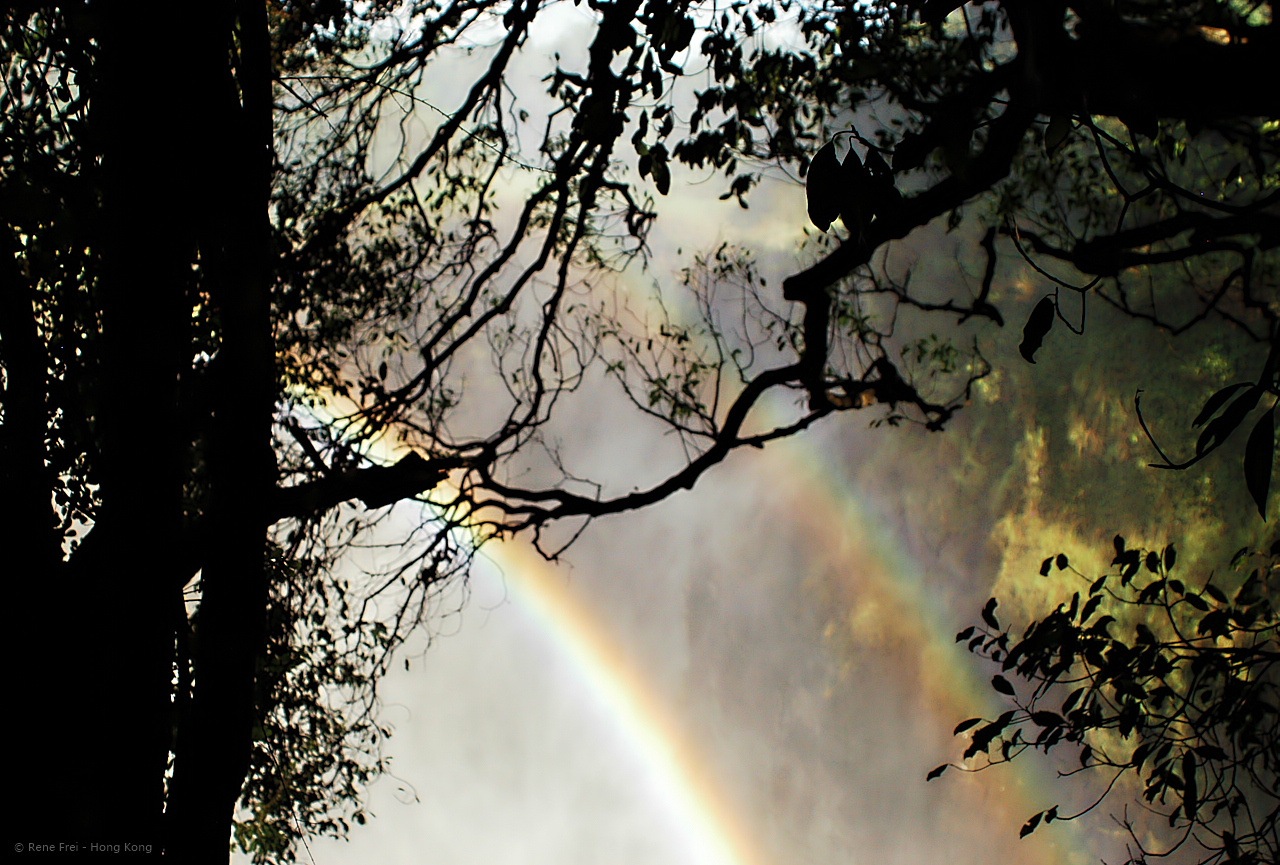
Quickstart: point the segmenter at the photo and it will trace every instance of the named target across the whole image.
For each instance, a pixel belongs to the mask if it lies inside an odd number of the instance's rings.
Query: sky
[[[1106,814],[1018,838],[1018,828],[1035,811],[1087,803],[1088,788],[1055,779],[1056,765],[1027,756],[1010,767],[925,781],[928,770],[959,757],[967,740],[951,735],[959,720],[1001,711],[987,683],[993,671],[954,642],[954,633],[974,621],[994,586],[1017,590],[1035,576],[1028,563],[1058,550],[1037,548],[988,502],[993,491],[968,487],[957,444],[915,428],[873,429],[857,413],[761,451],[734,455],[693,487],[652,508],[596,521],[559,564],[545,563],[520,538],[486,547],[471,577],[466,606],[433,625],[433,644],[408,670],[396,666],[381,690],[393,772],[370,788],[370,824],[353,828],[349,842],[313,839],[298,861],[329,865],[378,862],[387,865],[815,865],[819,863],[1084,865],[1116,852],[1121,841]],[[678,180],[654,230],[654,266],[625,287],[640,299],[651,277],[670,279],[690,251],[731,239],[754,247],[772,286],[794,268],[805,206],[801,187],[770,181],[754,192],[749,212]],[[609,396],[588,391],[569,412],[577,463],[619,477],[670,457],[672,441],[640,434]],[[564,17],[534,35],[532,59],[581,46],[581,12],[564,5]],[[938,239],[920,264],[926,279],[957,279],[954,238]],[[1016,480],[1034,486],[1034,460],[1007,467]],[[972,434],[980,404],[960,414],[956,437]],[[439,99],[446,99],[451,82],[438,79]]]

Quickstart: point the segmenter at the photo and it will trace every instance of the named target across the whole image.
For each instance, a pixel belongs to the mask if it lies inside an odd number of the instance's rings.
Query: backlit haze
[[[1105,566],[1099,535],[1037,523],[1037,490],[1034,446],[982,439],[983,413],[1006,412],[1016,396],[991,388],[939,435],[914,427],[869,429],[876,410],[838,414],[798,438],[732,457],[693,488],[649,509],[596,521],[557,566],[544,562],[521,539],[485,547],[468,585],[432,626],[432,645],[383,682],[383,722],[395,730],[386,747],[393,770],[369,791],[370,824],[353,827],[349,843],[313,839],[298,860],[319,865],[806,865],[822,863],[1087,865],[1123,847],[1108,815],[1044,828],[1020,841],[1017,830],[1031,814],[1059,803],[1066,814],[1089,803],[1087,789],[1055,778],[1056,765],[1029,754],[1010,766],[924,782],[930,768],[958,759],[966,741],[950,732],[959,720],[999,710],[987,683],[992,672],[953,640],[998,586],[1016,600],[1000,609],[1017,623],[1045,612],[1035,565],[1068,540],[1085,571]],[[750,211],[716,199],[723,177],[689,186],[690,176],[675,169],[671,196],[661,200],[649,273],[628,273],[620,287],[637,310],[647,304],[655,280],[671,286],[693,253],[732,240],[755,250],[772,291],[802,262],[804,195],[801,186],[768,179],[752,194]],[[577,473],[610,484],[644,484],[680,455],[674,440],[635,420],[614,387],[598,381],[568,402],[558,433]],[[958,292],[976,284],[972,235],[964,231],[911,241],[919,280],[933,279]],[[584,8],[567,7],[525,50],[532,94],[552,52],[582,50]],[[995,367],[1017,363],[1015,325],[972,330]],[[1007,272],[993,292],[1018,311],[1042,290]],[[1047,382],[1068,362],[1047,348],[1043,365]],[[448,108],[449,81],[440,81],[435,99]]]

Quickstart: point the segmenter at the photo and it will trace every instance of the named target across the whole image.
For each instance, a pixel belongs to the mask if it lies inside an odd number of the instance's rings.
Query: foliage
[[[1000,236],[1050,288],[1026,319],[1020,353],[1031,364],[1056,321],[1083,336],[1091,298],[1178,335],[1214,316],[1236,325],[1241,339],[1268,349],[1257,374],[1225,409],[1216,395],[1205,400],[1205,428],[1190,459],[1171,459],[1152,436],[1135,395],[1137,417],[1165,469],[1187,469],[1220,448],[1249,415],[1254,416],[1243,462],[1245,485],[1264,519],[1274,451],[1274,398],[1277,394],[1276,261],[1277,229],[1276,106],[1239,94],[1217,100],[1263,69],[1256,64],[1275,38],[1268,4],[1054,4],[1029,7],[1006,3],[969,4],[930,1],[922,4],[877,3],[855,18],[841,4],[822,5],[804,15],[806,37],[828,66],[814,78],[830,89],[819,100],[831,117],[816,128],[827,142],[807,166],[810,220],[824,232],[838,216],[848,233],[835,257],[855,266],[921,221],[921,208],[936,217],[945,202],[950,229],[962,223],[961,205],[980,201],[988,264],[981,291],[970,303],[928,301],[899,288],[902,303],[1004,321],[989,294]],[[1192,80],[1176,67],[1195,58],[1229,65],[1242,75],[1211,87],[1215,73]],[[839,115],[841,101],[878,107],[890,121],[877,129]],[[814,292],[793,282],[789,296],[817,303]],[[836,145],[849,148],[841,161]]]
[[[219,816],[239,802],[239,840],[261,858],[286,857],[308,832],[343,832],[363,784],[376,769],[376,684],[400,646],[429,627],[444,589],[484,541],[524,534],[553,559],[592,518],[650,505],[690,486],[734,450],[793,435],[839,412],[870,411],[874,422],[944,429],[990,369],[975,341],[941,332],[928,317],[1004,323],[995,263],[1011,247],[1057,288],[1024,345],[1050,352],[1068,292],[1177,331],[1216,317],[1237,329],[1230,356],[1261,372],[1208,422],[1192,462],[1218,449],[1253,411],[1249,490],[1264,508],[1276,368],[1276,105],[1249,88],[1275,40],[1269,5],[1056,4],[736,3],[725,9],[687,0],[589,1],[588,39],[534,77],[524,73],[537,32],[562,4],[519,1],[204,3],[162,16],[74,1],[20,3],[5,19],[0,134],[4,216],[4,470],[21,537],[39,571],[75,588],[64,601],[69,639],[32,663],[30,688],[62,719],[79,709],[48,684],[73,667],[100,684],[103,728],[87,740],[66,721],[53,737],[73,743],[56,767],[17,767],[20,776],[95,775],[84,798],[106,809],[74,818],[170,839],[176,856],[208,855],[228,833]],[[744,208],[766,174],[843,195],[816,207],[823,233],[801,248],[806,266],[770,287],[749,251],[727,247],[697,256],[677,286],[659,285],[648,313],[621,286],[618,273],[648,263],[658,196],[705,172],[724,172],[723,206]],[[641,418],[683,445],[656,481],[605,486],[579,476],[559,445],[574,399],[610,376]],[[985,269],[977,292],[922,289],[897,262],[895,245],[915,232],[969,229],[965,208],[982,222]],[[97,579],[132,556],[138,513],[157,534],[152,557],[120,585]],[[199,576],[198,613],[173,617],[182,588]],[[366,547],[397,551],[343,577]],[[157,112],[164,111],[164,140],[139,148]],[[776,393],[786,397],[783,419],[759,410]],[[17,605],[48,603],[33,582]],[[43,781],[32,802],[56,795],[56,782]],[[44,644],[33,622],[23,645]]]
[[[1077,575],[1088,587],[1016,636],[997,622],[994,597],[982,612],[983,624],[962,629],[956,640],[1002,667],[991,686],[1014,706],[992,721],[974,717],[956,726],[956,734],[969,733],[964,760],[984,755],[977,769],[1008,762],[1030,749],[1048,753],[1060,745],[1076,746],[1079,765],[1060,775],[1098,774],[1103,792],[1094,803],[1071,815],[1060,814],[1058,805],[1032,815],[1020,832],[1024,836],[1055,820],[1075,819],[1105,801],[1116,788],[1139,790],[1143,815],[1133,817],[1126,806],[1122,823],[1131,838],[1130,864],[1173,854],[1196,863],[1274,863],[1280,854],[1276,833],[1280,816],[1280,637],[1277,626],[1280,579],[1280,541],[1266,554],[1243,548],[1233,557],[1228,575],[1210,574],[1201,587],[1174,576],[1177,555],[1173,544],[1159,552],[1128,548],[1123,537],[1115,536],[1114,570],[1093,580],[1076,570],[1062,553],[1044,560],[1040,570],[1045,577],[1054,568]],[[943,764],[928,775],[933,779],[949,767]]]

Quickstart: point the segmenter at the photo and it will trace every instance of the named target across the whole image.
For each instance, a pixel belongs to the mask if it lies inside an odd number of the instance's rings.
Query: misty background
[[[877,410],[837,415],[797,438],[731,457],[692,489],[648,509],[594,522],[558,564],[543,562],[522,539],[488,546],[433,628],[431,644],[382,683],[383,722],[395,731],[385,748],[392,770],[368,791],[369,825],[353,827],[348,843],[314,838],[299,860],[328,865],[345,863],[711,865],[719,836],[734,836],[731,861],[752,865],[791,863],[1053,863],[1084,865],[1123,850],[1123,835],[1106,810],[1018,839],[1018,829],[1031,814],[1059,803],[1069,813],[1091,802],[1087,779],[1057,780],[1060,764],[1030,753],[1011,766],[924,781],[938,763],[958,762],[966,740],[950,732],[963,719],[999,711],[988,682],[994,670],[953,641],[993,593],[1001,596],[1001,624],[1041,616],[1072,590],[1037,574],[1039,559],[1065,550],[1085,574],[1106,569],[1112,533],[1152,547],[1199,530],[1204,560],[1233,539],[1211,539],[1214,512],[1249,513],[1231,492],[1185,474],[1153,472],[1131,408],[1132,392],[1168,372],[1174,343],[1144,326],[1097,310],[1088,339],[1050,339],[1032,370],[1016,355],[1022,320],[1047,288],[1005,256],[991,296],[1010,324],[1001,329],[905,316],[901,332],[976,338],[995,370],[945,432],[932,434],[917,426],[871,428]],[[730,241],[754,250],[772,292],[804,259],[804,192],[798,184],[766,179],[746,211],[677,173],[653,234],[651,268],[627,272],[619,289],[636,310],[651,302],[654,281],[670,286],[693,254]],[[558,435],[568,465],[601,483],[642,483],[680,455],[673,440],[629,413],[615,385],[594,380],[565,404]],[[918,232],[896,250],[916,286],[946,294],[975,292],[982,272],[977,227],[968,221],[955,232]],[[548,587],[579,619],[662,723],[637,718],[592,679],[590,642],[538,606]],[[573,8],[560,6],[562,17],[537,32],[525,60],[543,72],[548,55],[583,50]],[[645,729],[684,756],[683,775],[663,774],[642,735]],[[692,778],[719,813],[710,826],[684,788]],[[1053,454],[1074,454],[1079,484],[1067,484]],[[431,84],[444,105],[451,82],[443,75]],[[458,61],[457,80],[468,80],[474,59]],[[423,111],[423,136],[439,121]]]

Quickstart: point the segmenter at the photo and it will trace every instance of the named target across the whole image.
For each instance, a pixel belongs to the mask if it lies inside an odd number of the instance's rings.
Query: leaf
[[[1063,570],[1067,568],[1069,564],[1068,557],[1064,554],[1059,553],[1056,558],[1056,565],[1059,570]]]
[[[1081,624],[1085,623],[1096,610],[1101,601],[1103,596],[1099,594],[1094,594],[1086,603],[1082,611],[1080,620]]]
[[[1089,594],[1094,595],[1101,591],[1105,583],[1107,576],[1104,574],[1090,585]]]
[[[1194,608],[1202,612],[1207,612],[1209,608],[1207,604],[1199,595],[1193,594],[1188,594],[1184,596],[1184,600]]]
[[[998,602],[994,597],[989,599],[987,603],[982,611],[981,615],[984,621],[992,628],[998,630],[1000,627],[998,621],[994,615],[994,611],[998,604]]]
[[[953,735],[958,735],[976,726],[983,721],[981,718],[972,718],[958,724],[953,731]]]
[[[843,200],[840,212],[841,219],[850,232],[856,236],[866,228],[873,216],[870,175],[856,153],[850,148],[841,167],[839,183],[839,194]]]
[[[1229,602],[1226,596],[1218,587],[1211,584],[1207,584],[1204,589],[1205,593],[1206,593],[1217,602],[1221,604],[1225,604]]]
[[[1034,832],[1043,817],[1044,812],[1040,812],[1032,816],[1022,828],[1019,833],[1019,838],[1024,838]]]
[[[1072,121],[1070,115],[1053,115],[1045,131],[1044,144],[1046,153],[1051,154],[1060,147],[1066,139],[1072,128]]]
[[[1237,398],[1223,411],[1221,415],[1209,423],[1197,441],[1196,448],[1197,455],[1224,442],[1255,406],[1263,393],[1263,388],[1255,386],[1250,388]]]
[[[1196,775],[1196,765],[1193,753],[1189,750],[1183,753],[1182,770],[1184,778],[1184,812],[1188,820],[1194,821],[1198,809]]]
[[[671,178],[669,168],[665,160],[659,160],[655,159],[653,165],[652,170],[654,183],[660,194],[664,196],[669,193]]]
[[[1053,325],[1054,315],[1054,300],[1047,295],[1036,305],[1028,319],[1023,331],[1023,339],[1019,347],[1020,354],[1026,361],[1035,364],[1034,355],[1041,346],[1044,338]]]
[[[992,678],[991,684],[995,691],[1011,696],[1015,695],[1015,691],[1012,685],[1002,676],[998,674]]]
[[[1154,551],[1149,551],[1145,559],[1145,564],[1148,570],[1154,574],[1158,574],[1161,560],[1158,554]]]
[[[956,642],[961,642],[970,638],[973,634],[975,630],[975,626],[968,626],[956,635]]]
[[[1206,635],[1215,637],[1226,634],[1229,629],[1229,618],[1227,610],[1216,610],[1209,613],[1202,618],[1197,628],[1197,634],[1202,636]]]
[[[991,743],[1011,721],[1015,713],[1014,711],[1007,711],[993,722],[981,727],[973,733],[971,743],[963,755],[966,760],[980,751],[986,752]]]
[[[1113,544],[1116,552],[1116,556],[1112,561],[1112,565],[1120,562],[1126,550],[1126,543],[1124,537],[1118,534],[1113,538]]]
[[[1163,558],[1165,570],[1168,571],[1172,570],[1176,561],[1176,550],[1173,544],[1168,544],[1163,551]]]
[[[836,157],[834,140],[821,147],[815,155],[810,165],[806,185],[806,192],[809,218],[821,231],[826,232],[832,221],[840,215],[841,207],[840,183],[841,177],[841,167]]]
[[[1274,458],[1275,434],[1274,418],[1275,404],[1256,423],[1246,443],[1243,463],[1246,485],[1257,507],[1261,517],[1266,521],[1266,505]]]
[[[1044,559],[1041,565],[1039,572],[1041,576],[1047,576],[1050,572],[1053,562],[1053,557],[1049,557]]]
[[[1249,386],[1248,381],[1231,385],[1218,391],[1210,397],[1192,423],[1192,427],[1198,427],[1215,414],[1218,410],[1238,389]]]
[[[1217,746],[1209,744],[1199,745],[1194,749],[1197,754],[1206,759],[1217,760],[1224,760],[1228,759],[1227,753],[1221,748]]]
[[[927,782],[942,775],[945,770],[949,768],[949,764],[942,764],[929,772],[926,777]]]
[[[1063,719],[1057,714],[1050,711],[1038,711],[1031,714],[1032,721],[1041,727],[1052,728],[1063,726]]]

